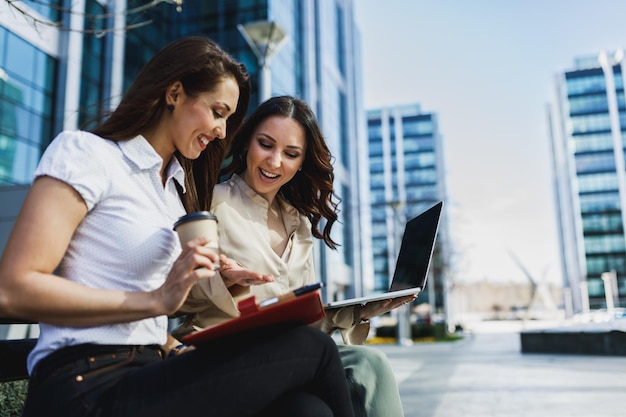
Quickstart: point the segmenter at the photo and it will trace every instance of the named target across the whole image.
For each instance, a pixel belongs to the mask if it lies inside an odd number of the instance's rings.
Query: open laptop
[[[424,212],[407,222],[397,260],[394,274],[389,291],[384,293],[332,302],[325,304],[324,308],[335,308],[359,304],[365,304],[369,302],[389,299],[417,294],[424,289],[434,248],[443,202],[439,202]]]

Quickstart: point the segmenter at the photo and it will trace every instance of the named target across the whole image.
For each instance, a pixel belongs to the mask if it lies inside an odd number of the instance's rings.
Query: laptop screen
[[[430,262],[433,251],[437,231],[443,202],[440,202],[416,217],[407,222],[400,249],[390,291],[395,291],[417,287],[424,289]]]

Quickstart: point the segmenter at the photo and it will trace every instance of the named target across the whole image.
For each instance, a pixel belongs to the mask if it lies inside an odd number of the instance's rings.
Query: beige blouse
[[[243,179],[235,174],[232,178],[216,186],[214,192],[211,210],[218,218],[220,252],[239,263],[248,270],[274,275],[275,282],[247,287],[239,286],[231,294],[219,274],[208,280],[201,280],[192,289],[188,298],[180,312],[189,315],[182,326],[174,331],[174,335],[179,337],[187,333],[220,323],[234,317],[238,317],[237,302],[254,294],[258,301],[277,296],[304,285],[316,282],[313,258],[313,240],[310,221],[284,200],[281,200],[282,216],[289,239],[287,246],[282,256],[278,256],[271,248],[267,224],[268,202],[245,183]],[[340,330],[345,344],[360,344],[364,342],[369,332],[369,323],[355,324],[354,307],[346,307],[339,309],[326,310],[326,317],[322,325],[323,330],[329,332]]]

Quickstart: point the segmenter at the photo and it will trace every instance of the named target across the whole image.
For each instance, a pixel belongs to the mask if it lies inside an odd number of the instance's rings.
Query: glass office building
[[[151,2],[131,0],[76,0],[70,3],[60,0],[12,2],[0,2],[0,97],[1,114],[0,135],[0,185],[28,184],[41,153],[56,134],[63,130],[88,127],[115,105],[139,70],[156,51],[178,37],[189,35],[205,35],[215,40],[228,52],[247,66],[253,83],[252,107],[258,103],[259,67],[256,57],[239,31],[236,25],[261,20],[273,21],[290,37],[285,45],[271,60],[271,95],[290,94],[306,100],[316,113],[335,159],[335,188],[341,200],[339,222],[335,223],[332,237],[342,245],[333,252],[320,243],[315,247],[318,277],[326,283],[325,296],[328,300],[361,295],[361,277],[368,274],[368,267],[363,265],[362,258],[369,259],[367,239],[362,238],[361,218],[370,211],[360,209],[367,198],[357,179],[364,177],[357,160],[365,147],[365,116],[362,108],[359,34],[354,24],[352,0],[305,1],[291,0],[224,0],[184,1],[179,12],[173,1]],[[27,12],[23,15],[10,9],[17,6]],[[44,23],[34,25],[29,16]],[[72,7],[69,14],[62,7]],[[12,16],[9,22],[3,16]]]
[[[433,258],[427,284],[427,291],[419,296],[419,301],[428,302],[438,310],[445,306],[445,275],[446,269],[443,262],[449,240],[447,236],[447,217],[445,213],[446,190],[444,172],[443,140],[439,130],[436,113],[423,112],[418,104],[409,105],[369,110],[367,114],[367,128],[369,144],[369,167],[370,201],[372,225],[372,246],[374,265],[374,278],[372,292],[380,292],[388,290],[395,267],[395,263],[406,221],[418,215],[440,201],[445,202]]]
[[[567,298],[573,313],[626,303],[626,242],[624,225],[626,221],[626,178],[624,158],[626,131],[626,110],[623,75],[626,69],[623,50],[613,54],[605,53],[576,60],[574,67],[556,76],[554,84],[554,96],[548,112],[549,117],[560,240],[561,261]]]

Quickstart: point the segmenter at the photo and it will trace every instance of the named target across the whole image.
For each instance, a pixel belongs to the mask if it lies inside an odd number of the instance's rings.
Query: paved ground
[[[459,341],[448,343],[422,343],[407,347],[395,345],[372,345],[387,353],[398,379],[406,417],[543,417],[626,417],[626,357],[590,356],[547,354],[521,354],[519,329],[502,327],[483,327]]]

